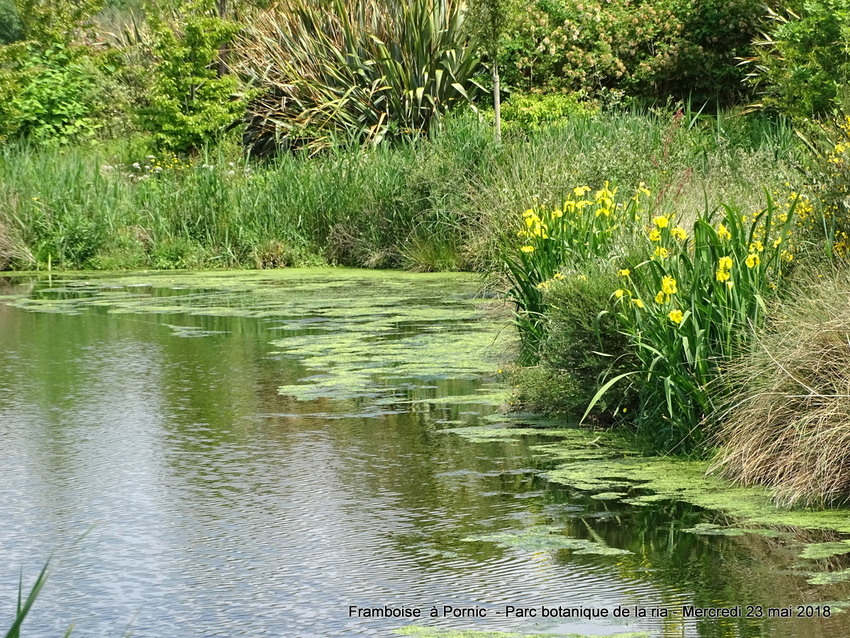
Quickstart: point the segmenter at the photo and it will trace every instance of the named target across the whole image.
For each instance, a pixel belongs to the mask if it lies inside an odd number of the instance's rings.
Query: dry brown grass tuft
[[[30,252],[19,239],[9,224],[0,216],[0,271],[5,270],[12,266],[19,268],[25,268],[35,264],[35,260]]]
[[[716,464],[725,476],[745,485],[757,484],[772,487],[776,503],[786,506],[835,504],[850,501],[850,273],[844,273],[816,276],[783,305],[776,319],[759,339],[753,353],[729,370],[728,379],[740,389],[720,415],[718,441],[721,447]]]

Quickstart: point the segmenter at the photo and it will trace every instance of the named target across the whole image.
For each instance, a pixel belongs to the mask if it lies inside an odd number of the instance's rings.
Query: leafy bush
[[[846,0],[788,0],[785,11],[770,11],[770,21],[762,38],[757,42],[756,53],[749,61],[754,65],[752,77],[761,94],[763,106],[775,109],[783,114],[799,117],[821,116],[830,113],[845,97],[848,77],[850,73],[850,52],[847,45],[850,40],[850,2]]]
[[[68,143],[92,136],[108,117],[109,100],[113,87],[110,78],[110,71],[99,58],[89,55],[87,50],[58,43],[42,50],[35,45],[12,45],[0,51],[0,137],[21,137],[36,142]]]
[[[582,100],[575,94],[552,93],[544,94],[527,94],[517,93],[512,95],[509,100],[502,105],[502,112],[503,126],[506,131],[513,130],[532,131],[556,124],[572,117],[585,117],[595,114],[598,110],[593,104]]]
[[[234,75],[219,75],[213,63],[218,57],[220,49],[230,41],[239,29],[237,25],[209,14],[211,1],[190,2],[181,14],[168,19],[154,12],[148,14],[154,42],[153,51],[156,61],[152,70],[153,80],[147,106],[141,110],[141,127],[150,133],[162,148],[185,152],[197,149],[219,138],[227,128],[237,122],[244,113],[244,102],[239,95],[239,82]]]
[[[23,36],[22,26],[16,10],[13,0],[0,0],[0,46],[6,44],[20,40]]]
[[[247,139],[257,151],[270,152],[279,146],[320,148],[328,146],[336,136],[375,144],[384,139],[427,132],[435,121],[457,106],[470,103],[477,90],[471,79],[478,70],[479,57],[463,30],[464,13],[458,0],[369,0],[316,2],[293,0],[259,15],[250,27],[248,36],[240,42],[241,71],[265,92],[250,104]]]
[[[22,38],[39,43],[43,47],[48,47],[53,44],[70,44],[75,34],[81,29],[90,25],[91,18],[104,6],[104,0],[14,0],[21,25]]]
[[[633,2],[629,0],[612,0],[575,3],[564,0],[538,0],[522,10],[503,42],[502,66],[505,83],[522,90],[540,88],[582,91],[592,96],[623,90],[633,96],[654,99],[671,96],[681,99],[735,101],[741,93],[743,72],[737,65],[737,57],[747,54],[763,9],[759,0],[710,0],[696,3],[686,0],[663,0],[655,2]]]
[[[545,413],[557,413],[578,421],[606,378],[633,369],[635,363],[627,336],[623,333],[612,315],[601,312],[607,305],[611,289],[617,285],[617,276],[611,269],[609,260],[592,260],[577,266],[563,266],[560,277],[542,286],[547,307],[545,329],[539,349],[539,364],[528,373],[521,370],[517,375],[520,388],[519,401]],[[628,392],[617,396],[609,395],[597,403],[593,412],[595,420],[610,423],[617,416],[631,418],[634,396]]]

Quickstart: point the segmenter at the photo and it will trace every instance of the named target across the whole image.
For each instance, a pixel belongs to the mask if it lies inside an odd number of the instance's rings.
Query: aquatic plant
[[[561,269],[565,265],[577,266],[590,259],[607,257],[622,239],[634,229],[636,220],[640,219],[643,213],[642,199],[650,193],[642,184],[625,202],[618,195],[617,188],[612,189],[606,180],[603,187],[595,192],[588,186],[580,186],[573,189],[558,207],[549,207],[540,205],[526,210],[510,230],[520,241],[507,236],[504,241],[504,249],[499,256],[501,269],[507,281],[507,296],[516,305],[516,318],[523,344],[523,359],[527,362],[534,360],[543,335],[546,307],[544,292],[551,283],[565,279]]]
[[[767,207],[750,216],[728,206],[701,213],[688,231],[680,224],[676,215],[655,215],[643,233],[644,260],[619,270],[621,284],[609,297],[619,327],[628,335],[639,367],[607,382],[603,389],[626,376],[637,388],[640,406],[636,416],[638,430],[648,436],[654,447],[667,450],[690,449],[704,441],[704,419],[713,412],[715,399],[725,391],[714,382],[721,366],[747,352],[752,339],[752,328],[763,324],[767,308],[765,301],[779,286],[795,251],[790,238],[796,201],[787,209],[778,209],[769,197]]]

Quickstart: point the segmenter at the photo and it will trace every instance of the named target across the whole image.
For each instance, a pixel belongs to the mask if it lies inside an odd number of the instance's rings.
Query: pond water
[[[341,270],[287,270],[277,272],[43,277],[19,276],[0,279],[0,630],[11,624],[21,572],[25,591],[52,554],[49,580],[24,626],[23,636],[60,636],[73,625],[73,636],[441,636],[576,635],[742,637],[775,636],[836,638],[850,625],[846,601],[850,600],[850,518],[846,512],[785,514],[772,509],[761,491],[733,490],[704,476],[704,465],[638,458],[613,437],[500,410],[508,396],[498,368],[511,357],[510,317],[493,300],[477,297],[478,281],[467,275],[431,275]],[[702,619],[682,616],[688,605],[709,610],[740,607],[745,618]]]

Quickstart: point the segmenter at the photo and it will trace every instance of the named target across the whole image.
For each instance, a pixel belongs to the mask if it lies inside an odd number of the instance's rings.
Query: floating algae
[[[807,583],[815,585],[830,585],[850,581],[850,569],[849,569],[839,571],[815,573],[811,578],[807,579]]]
[[[741,536],[745,534],[757,534],[768,537],[775,538],[784,535],[777,530],[753,528],[745,528],[726,526],[709,523],[700,523],[691,528],[683,529],[682,532],[708,536]]]
[[[303,401],[326,398],[343,400],[357,398],[376,399],[392,393],[404,379],[411,388],[426,387],[431,379],[476,380],[494,373],[510,342],[504,320],[492,311],[493,301],[475,298],[478,283],[473,275],[458,273],[421,274],[340,268],[336,269],[290,269],[252,272],[154,273],[127,275],[85,275],[85,282],[66,277],[43,280],[22,293],[0,297],[4,303],[33,312],[78,314],[86,311],[206,317],[250,317],[262,321],[277,355],[298,360],[308,373],[301,379],[279,387],[279,393]],[[503,387],[494,384],[436,399],[443,404],[498,405],[507,398]],[[215,335],[225,331],[169,323],[175,337],[198,337]],[[413,396],[404,398],[390,397],[391,401],[431,403],[430,397]]]
[[[808,544],[800,555],[801,558],[814,560],[828,558],[839,555],[850,553],[850,540],[843,541]]]
[[[602,542],[565,536],[557,526],[541,525],[493,533],[465,537],[463,540],[469,542],[491,542],[507,547],[536,552],[543,550],[572,550],[574,554],[618,555],[633,554],[628,550],[609,547]]]

